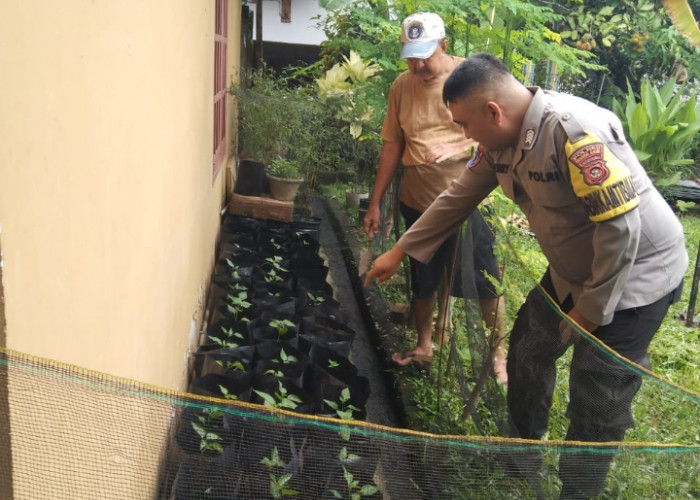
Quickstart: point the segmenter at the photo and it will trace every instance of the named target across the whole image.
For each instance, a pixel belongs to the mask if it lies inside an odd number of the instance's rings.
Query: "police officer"
[[[556,360],[573,344],[567,440],[604,442],[622,440],[627,429],[632,427],[631,402],[641,385],[641,376],[605,350],[609,349],[646,369],[650,367],[646,350],[672,302],[678,299],[688,261],[681,224],[653,185],[624,137],[621,123],[613,113],[580,98],[521,85],[498,59],[486,54],[474,54],[458,66],[443,85],[443,100],[466,135],[481,144],[462,175],[444,191],[391,250],[379,257],[365,279],[382,282],[395,273],[404,254],[426,261],[444,238],[497,186],[522,209],[550,266],[520,308],[512,330],[507,363],[508,381],[508,405],[514,436],[537,440],[546,432],[556,373]],[[601,493],[612,455],[586,452],[560,455],[561,498],[589,498]],[[556,303],[569,316],[561,321],[553,307]],[[593,334],[593,341],[581,341],[578,333]]]

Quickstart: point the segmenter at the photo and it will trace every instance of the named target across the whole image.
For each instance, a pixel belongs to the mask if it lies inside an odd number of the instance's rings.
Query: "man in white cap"
[[[442,100],[443,83],[452,71],[463,59],[448,54],[444,23],[439,15],[432,13],[415,13],[402,22],[401,56],[409,66],[393,83],[389,92],[388,107],[381,135],[384,140],[374,186],[364,224],[364,230],[370,239],[378,232],[381,200],[402,162],[404,168],[399,196],[400,208],[407,230],[451,181],[460,175],[475,142],[466,138]],[[452,262],[460,263],[459,255],[455,258],[455,249],[459,248],[459,238],[456,232],[444,243],[427,264],[410,259],[413,315],[418,337],[416,348],[404,353],[394,353],[391,360],[400,367],[414,363],[425,368],[433,360],[433,314],[439,290],[446,295],[448,290],[440,284],[445,273],[451,273]],[[477,210],[467,223],[474,243],[475,286],[484,318],[489,329],[495,332],[498,340],[495,348],[494,371],[499,382],[506,383],[504,336],[504,302],[484,273],[497,278],[500,270],[493,251],[494,235]],[[455,281],[460,282],[460,272],[454,272]],[[436,329],[439,337],[443,325],[438,324]],[[459,293],[453,288],[454,296]]]

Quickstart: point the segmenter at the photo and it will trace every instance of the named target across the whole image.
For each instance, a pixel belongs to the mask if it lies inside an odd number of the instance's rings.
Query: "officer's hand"
[[[370,204],[366,213],[363,220],[363,229],[369,240],[372,240],[378,231],[379,227],[380,217],[380,211],[378,205]]]
[[[430,165],[440,163],[459,151],[454,151],[454,148],[448,144],[440,144],[432,145],[426,153],[425,160],[425,164]]]
[[[425,157],[425,163],[428,165],[437,164],[449,159],[454,156],[467,151],[472,147],[476,147],[477,143],[470,139],[465,138],[462,142],[454,143],[441,143],[431,146],[428,150]]]
[[[580,340],[580,336],[575,327],[572,323],[576,323],[580,327],[587,332],[591,333],[599,326],[585,318],[575,307],[567,314],[568,318],[565,318],[560,322],[559,327],[560,336],[563,343],[567,343],[571,342],[576,343]]]
[[[378,257],[374,262],[373,268],[368,271],[365,279],[364,286],[368,286],[373,278],[376,278],[377,283],[381,283],[392,277],[397,271],[402,261],[406,254],[396,244],[393,248]]]

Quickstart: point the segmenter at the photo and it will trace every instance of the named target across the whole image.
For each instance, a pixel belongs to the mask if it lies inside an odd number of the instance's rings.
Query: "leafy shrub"
[[[343,56],[343,63],[337,63],[316,80],[320,99],[333,114],[350,138],[350,160],[353,164],[355,180],[360,186],[365,183],[370,168],[376,163],[381,143],[377,129],[382,120],[376,111],[372,101],[373,94],[371,87],[378,83],[377,74],[381,70],[380,66],[368,60],[363,60],[359,54],[351,50],[350,57]]]
[[[625,134],[636,155],[658,187],[663,187],[675,183],[682,177],[691,177],[696,168],[694,160],[687,157],[694,145],[693,141],[700,128],[700,108],[697,104],[697,95],[694,89],[688,95],[684,95],[685,86],[676,89],[675,79],[668,80],[661,88],[654,88],[648,79],[642,79],[639,103],[628,81],[628,93],[624,104],[617,100],[613,101],[613,110],[621,120]]]
[[[306,151],[305,146],[308,142],[314,123],[313,116],[315,103],[304,93],[304,89],[292,88],[269,68],[264,67],[253,72],[250,78],[251,82],[250,88],[246,89],[234,85],[230,90],[236,100],[238,112],[238,135],[239,149],[242,156],[246,156],[268,165],[279,156],[302,161],[301,154]]]
[[[308,187],[313,188],[316,184],[316,173],[321,172],[336,172],[343,163],[338,146],[342,134],[331,110],[316,99],[316,84],[304,86],[298,84],[298,78],[275,73],[265,66],[249,74],[247,89],[235,85],[229,90],[236,100],[238,112],[238,143],[240,155],[270,165],[275,158],[282,157],[297,163],[301,173],[297,178],[304,178]]]

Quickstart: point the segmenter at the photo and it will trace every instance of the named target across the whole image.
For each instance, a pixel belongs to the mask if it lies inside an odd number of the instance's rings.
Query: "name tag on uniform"
[[[528,179],[537,182],[556,182],[561,180],[561,175],[559,171],[552,171],[542,172],[532,171],[528,171]]]

